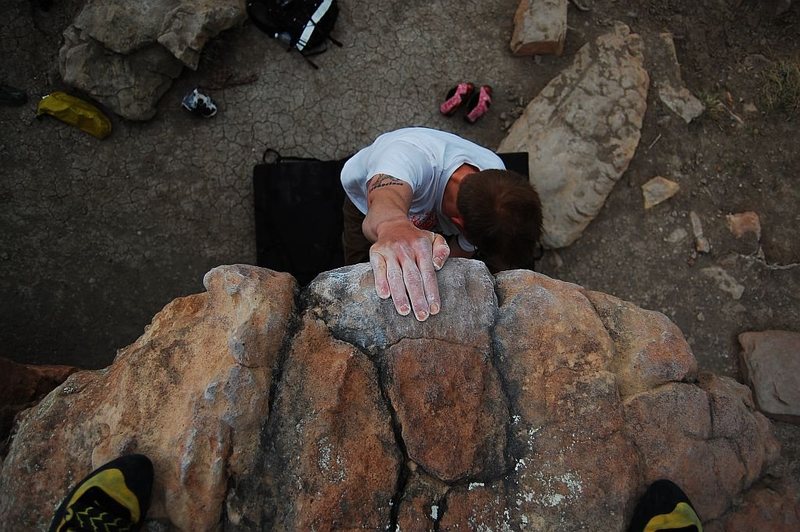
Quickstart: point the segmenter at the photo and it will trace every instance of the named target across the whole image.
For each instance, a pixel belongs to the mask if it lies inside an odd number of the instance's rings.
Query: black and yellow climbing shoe
[[[637,504],[628,532],[652,532],[662,530],[696,532],[703,532],[702,524],[686,494],[674,483],[665,479],[652,483]]]
[[[50,532],[82,531],[134,531],[140,528],[149,506],[153,480],[153,467],[151,462],[146,456],[135,454],[118,458],[93,471],[69,493],[57,510],[50,527]]]

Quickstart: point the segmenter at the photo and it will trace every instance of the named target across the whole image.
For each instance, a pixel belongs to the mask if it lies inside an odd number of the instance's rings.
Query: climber
[[[343,245],[346,264],[370,261],[374,275],[376,293],[383,299],[391,297],[398,314],[407,315],[413,309],[416,319],[422,321],[439,312],[441,305],[436,274],[450,256],[482,259],[493,272],[515,268],[532,268],[535,248],[541,230],[542,214],[538,194],[524,177],[505,169],[502,160],[492,151],[450,133],[424,128],[405,128],[381,135],[369,146],[356,153],[343,167],[341,179],[345,192]]]

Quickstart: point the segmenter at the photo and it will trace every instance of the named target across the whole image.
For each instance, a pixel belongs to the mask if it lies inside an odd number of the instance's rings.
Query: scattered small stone
[[[514,29],[510,44],[512,54],[519,56],[537,56],[543,54],[562,55],[567,29],[567,0],[521,0],[514,15]]]
[[[737,238],[741,238],[747,234],[753,233],[759,241],[761,237],[761,229],[759,217],[757,213],[752,211],[747,211],[742,213],[730,214],[726,216],[728,227],[732,234]]]
[[[643,185],[642,188],[644,199],[644,208],[648,209],[668,199],[676,194],[681,189],[677,183],[660,176],[656,176]]]
[[[665,105],[683,119],[685,123],[689,123],[694,119],[702,115],[705,110],[703,103],[692,94],[689,90],[684,87],[677,88],[666,86],[660,88],[658,93],[661,100]]]
[[[787,331],[772,330],[759,332],[745,332],[739,335],[739,341],[743,350],[740,354],[740,368],[744,381],[752,388],[755,401],[761,411],[769,417],[797,424],[800,423],[800,333]]]
[[[739,300],[742,296],[745,288],[725,270],[718,266],[713,266],[705,268],[700,271],[705,275],[716,281],[719,288],[723,291],[731,295],[734,300]]]
[[[702,224],[700,218],[694,211],[690,211],[690,218],[695,239],[695,249],[700,253],[709,253],[711,248],[710,243],[707,238],[704,238]]]
[[[656,73],[658,96],[664,105],[684,120],[687,124],[701,115],[705,110],[705,105],[685,87],[680,74],[680,69],[672,33],[662,33],[649,42],[650,52],[655,61],[662,61],[664,65],[663,72]]]
[[[759,111],[757,107],[752,103],[745,103],[743,106],[743,111],[747,114],[754,115],[752,114],[757,114]]]
[[[702,322],[705,320],[705,317],[703,312],[699,312],[696,317],[697,321]]]
[[[688,233],[685,229],[681,228],[677,228],[671,232],[669,236],[665,238],[665,241],[670,243],[675,244],[679,243],[686,239],[688,235]]]

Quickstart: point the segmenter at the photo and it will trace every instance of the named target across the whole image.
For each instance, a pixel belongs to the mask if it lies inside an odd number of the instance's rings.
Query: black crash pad
[[[327,161],[308,159],[278,157],[275,162],[258,164],[254,167],[253,176],[257,256],[257,265],[292,274],[302,286],[307,284],[320,273],[343,265],[341,238],[343,224],[342,207],[345,196],[339,177],[342,168],[347,159]],[[499,154],[507,168],[528,177],[528,153]]]

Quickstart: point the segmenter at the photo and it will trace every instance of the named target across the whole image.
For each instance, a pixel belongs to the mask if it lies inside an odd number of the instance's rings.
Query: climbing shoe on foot
[[[146,456],[135,454],[118,458],[93,471],[72,490],[59,507],[50,526],[50,532],[82,531],[135,531],[141,527],[149,505],[153,479],[153,467],[151,462]]]
[[[694,532],[703,532],[702,524],[686,494],[674,483],[665,479],[652,483],[637,504],[628,532],[651,532],[663,530]]]

